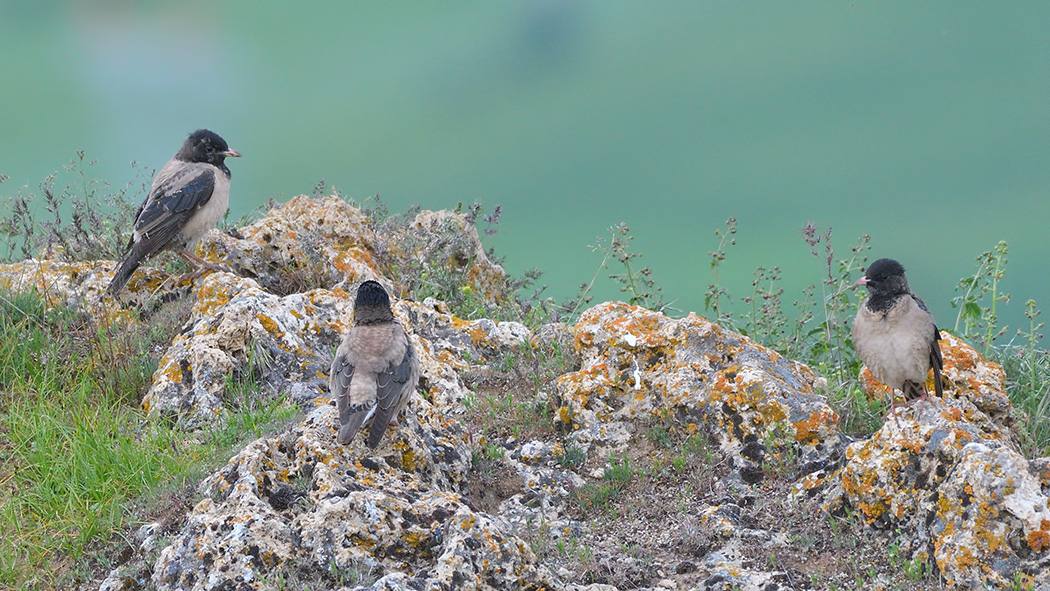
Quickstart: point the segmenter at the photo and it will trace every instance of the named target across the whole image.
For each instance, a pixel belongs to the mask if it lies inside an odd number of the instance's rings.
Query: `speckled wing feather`
[[[167,169],[159,174],[150,194],[136,219],[135,226],[136,246],[142,258],[148,257],[164,247],[180,232],[190,218],[210,200],[215,188],[215,169],[212,165],[201,164],[181,163],[166,175]]]
[[[155,179],[149,195],[137,212],[133,236],[128,245],[129,251],[125,259],[115,272],[107,291],[115,297],[130,279],[142,260],[167,247],[191,219],[211,198],[215,188],[215,168],[210,165],[195,164],[176,161],[170,161]]]
[[[942,338],[936,325],[934,323],[932,339],[930,346],[930,364],[933,370],[934,376],[935,391],[938,398],[943,398],[943,383],[942,379],[943,365],[943,361],[942,352],[939,346],[939,342]],[[925,312],[930,313],[923,300],[914,294],[911,294],[918,306]]]
[[[330,375],[330,389],[333,396],[336,400],[340,423],[338,435],[338,441],[342,444],[348,444],[353,438],[364,422],[374,411],[374,400],[361,404],[351,404],[349,399],[351,383],[354,375],[355,369],[349,355],[345,354],[337,354]]]
[[[377,380],[376,411],[367,442],[370,448],[375,448],[381,439],[389,423],[408,402],[418,382],[419,375],[418,362],[413,345],[402,329],[400,337],[406,340],[405,355],[398,365],[392,365],[378,375]]]

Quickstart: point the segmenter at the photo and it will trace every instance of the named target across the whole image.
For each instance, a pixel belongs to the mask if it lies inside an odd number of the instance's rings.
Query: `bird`
[[[942,353],[938,341],[942,338],[932,315],[923,301],[910,290],[903,267],[897,260],[882,258],[872,263],[853,287],[865,286],[870,294],[861,304],[851,330],[853,343],[859,357],[875,378],[895,391],[901,390],[906,401],[927,400],[926,382],[929,371],[933,370],[935,390],[938,397],[943,397],[942,373],[943,369]],[[891,406],[889,412],[894,414],[898,406],[895,395],[891,391]]]
[[[200,129],[190,134],[174,157],[156,174],[147,197],[137,211],[132,235],[127,247],[127,255],[115,273],[106,291],[114,298],[118,295],[143,260],[163,250],[173,250],[195,269],[194,275],[200,274],[203,267],[213,270],[224,270],[221,266],[205,261],[191,252],[204,234],[218,223],[227,213],[231,173],[225,162],[227,157],[241,157],[240,153],[230,148],[224,139],[210,130]]]
[[[373,449],[378,445],[390,423],[396,423],[397,414],[406,406],[416,389],[420,373],[418,356],[404,328],[394,318],[388,294],[379,282],[368,280],[359,285],[354,304],[354,324],[336,351],[329,378],[330,389],[337,403],[340,424],[336,440],[342,445],[349,444],[366,421],[372,421],[366,445]]]

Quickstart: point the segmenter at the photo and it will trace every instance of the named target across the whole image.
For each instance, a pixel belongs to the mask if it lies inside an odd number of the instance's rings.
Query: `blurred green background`
[[[835,248],[844,253],[861,233],[872,235],[873,255],[897,257],[944,327],[954,325],[953,288],[978,253],[1005,239],[1012,249],[1004,289],[1014,294],[1006,318],[1017,327],[1026,297],[1047,302],[1046,228],[1050,215],[1050,3],[796,3],[541,1],[494,3],[93,2],[0,1],[0,172],[12,177],[0,186],[0,198],[31,189],[83,149],[94,160],[93,174],[118,187],[134,177],[130,162],[159,169],[190,131],[203,126],[219,132],[245,157],[233,162],[232,216],[237,217],[268,200],[306,193],[321,179],[359,201],[377,192],[396,210],[417,203],[428,209],[451,208],[458,202],[504,206],[499,234],[489,239],[512,273],[538,266],[552,296],[567,297],[594,275],[601,258],[588,247],[612,225],[626,221],[656,281],[679,309],[702,311],[716,229],[734,215],[741,226],[719,277],[736,297],[748,295],[754,267],[779,265],[785,270],[786,306],[806,284],[820,280],[821,264],[799,237],[806,221],[833,227]],[[598,280],[598,300],[618,297],[613,282]]]

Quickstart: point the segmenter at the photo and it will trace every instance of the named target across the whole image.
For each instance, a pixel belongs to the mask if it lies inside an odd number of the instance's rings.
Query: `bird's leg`
[[[898,403],[895,394],[895,390],[891,390],[890,399],[891,397],[891,404],[889,409],[884,419],[885,419],[892,415],[896,426],[900,431],[901,427],[897,414],[897,410],[900,406],[904,406],[906,403]]]
[[[915,390],[919,390],[919,396],[914,398],[906,403],[910,406],[917,404],[925,403],[929,402],[929,394],[924,383],[920,384],[917,384],[913,382],[905,382],[905,388],[911,388],[913,395]],[[908,396],[907,391],[905,391],[905,398]]]
[[[924,385],[923,384],[922,392],[920,396],[913,402],[917,403],[924,403],[929,402],[929,394]]]
[[[180,281],[186,281],[193,282],[200,277],[207,271],[234,273],[227,266],[205,260],[186,250],[180,250],[176,252],[180,257],[194,268],[194,271],[180,277]]]
[[[232,272],[228,267],[222,264],[208,261],[186,250],[180,250],[177,254],[198,271],[202,267],[215,272]]]

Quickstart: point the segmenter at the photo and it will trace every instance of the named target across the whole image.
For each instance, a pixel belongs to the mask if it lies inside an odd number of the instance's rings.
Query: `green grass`
[[[169,327],[180,325],[161,314],[147,327],[99,327],[89,318],[62,307],[48,307],[39,296],[2,294],[0,298],[0,489],[3,493],[0,509],[0,587],[43,588],[67,586],[91,577],[92,548],[108,543],[139,521],[133,508],[149,504],[144,499],[155,491],[177,486],[219,461],[230,447],[268,423],[286,418],[291,412],[279,399],[233,414],[226,427],[199,444],[186,443],[188,437],[175,427],[147,420],[137,402],[149,385],[160,344],[170,341]]]

